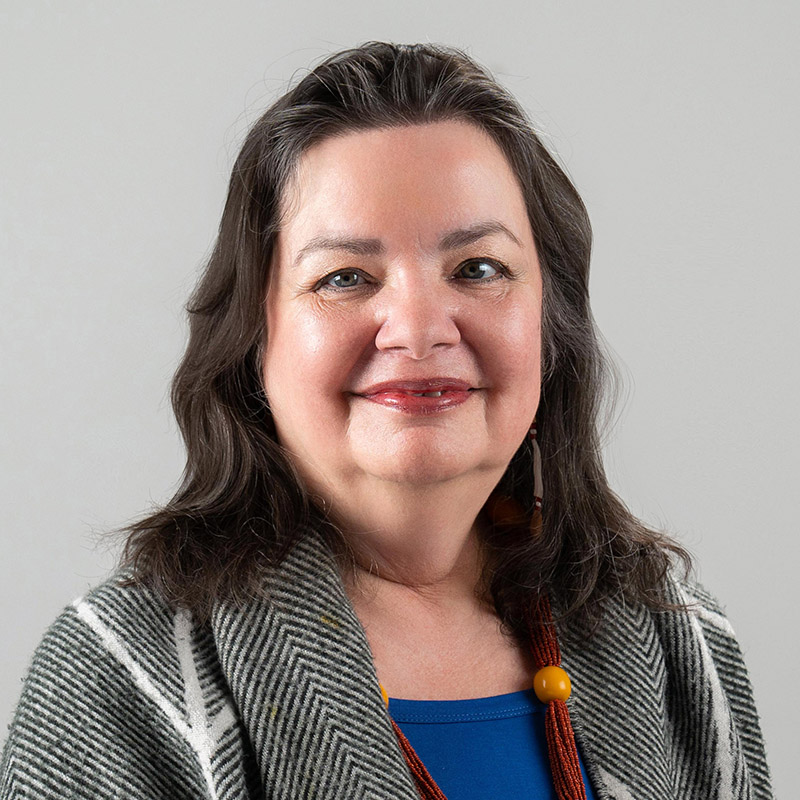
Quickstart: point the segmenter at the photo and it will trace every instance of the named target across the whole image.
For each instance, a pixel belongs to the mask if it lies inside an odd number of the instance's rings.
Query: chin
[[[463,453],[455,458],[440,453],[434,454],[427,452],[423,454],[398,453],[393,456],[383,452],[366,459],[360,459],[363,471],[376,478],[394,483],[402,483],[419,486],[452,480],[464,475],[475,468],[478,464],[466,460]]]

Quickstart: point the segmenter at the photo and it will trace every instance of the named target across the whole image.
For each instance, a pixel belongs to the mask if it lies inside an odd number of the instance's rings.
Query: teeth
[[[441,391],[434,391],[436,392],[418,393],[412,393],[413,396],[423,397],[439,397],[444,393]]]

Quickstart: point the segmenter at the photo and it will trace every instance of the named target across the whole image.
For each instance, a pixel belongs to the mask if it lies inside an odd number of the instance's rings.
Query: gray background
[[[697,555],[700,578],[725,604],[750,666],[778,794],[790,797],[798,729],[796,572],[798,471],[797,256],[798,11],[790,3],[516,2],[344,0],[340,2],[48,2],[0,3],[0,67],[3,78],[0,216],[0,333],[2,337],[2,563],[0,567],[0,720],[8,723],[30,654],[49,623],[66,603],[106,576],[115,555],[102,534],[169,498],[183,465],[182,448],[168,403],[168,384],[186,340],[183,305],[213,240],[233,159],[247,127],[294,76],[330,52],[369,39],[440,41],[465,47],[521,99],[585,198],[596,233],[591,295],[598,322],[626,376],[627,389],[606,454],[614,488],[643,519],[673,531]]]

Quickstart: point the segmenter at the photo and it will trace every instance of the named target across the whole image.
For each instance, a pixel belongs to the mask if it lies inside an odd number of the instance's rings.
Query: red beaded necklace
[[[566,702],[571,692],[571,683],[567,673],[560,667],[561,654],[553,622],[548,595],[541,595],[532,605],[528,623],[530,638],[529,643],[537,669],[533,679],[533,688],[539,700],[547,705],[545,722],[549,761],[558,800],[587,800],[573,731]],[[445,796],[433,779],[397,723],[392,719],[393,728],[422,800],[447,800]],[[535,535],[541,532],[541,507],[542,503],[541,458],[536,440],[536,425],[534,421],[529,433],[534,453],[534,512],[528,524]],[[487,510],[495,524],[517,524],[521,521],[518,504],[509,498],[493,495],[487,504]],[[389,697],[381,685],[381,692],[388,710]]]

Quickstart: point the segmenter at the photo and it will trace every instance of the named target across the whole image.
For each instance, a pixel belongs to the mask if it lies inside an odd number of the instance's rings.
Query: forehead
[[[491,137],[475,125],[460,120],[354,132],[321,141],[304,153],[283,199],[283,245],[303,246],[303,239],[320,234],[349,233],[403,237],[412,235],[421,240],[438,238],[442,229],[468,225],[486,218],[500,219],[523,237],[529,225],[521,188],[504,154]]]

